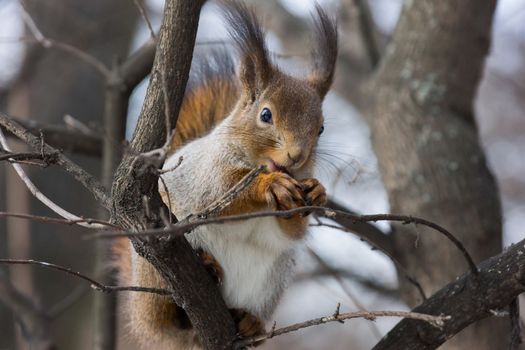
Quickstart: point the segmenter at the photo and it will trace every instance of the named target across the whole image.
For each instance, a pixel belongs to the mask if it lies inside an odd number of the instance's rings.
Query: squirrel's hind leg
[[[261,335],[266,333],[264,323],[261,319],[242,309],[229,309],[236,324],[238,334],[241,338],[250,337]],[[254,344],[254,346],[262,345],[263,341],[261,341]]]

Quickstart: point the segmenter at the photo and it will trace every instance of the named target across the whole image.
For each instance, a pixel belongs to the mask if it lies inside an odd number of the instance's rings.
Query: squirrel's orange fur
[[[214,68],[208,63],[201,64],[208,71],[201,72],[200,82],[190,84],[181,107],[175,134],[171,141],[170,157],[177,157],[178,152],[191,146],[191,141],[206,138],[228,144],[207,145],[206,152],[214,153],[219,146],[232,149],[212,161],[221,163],[212,165],[214,173],[205,174],[219,183],[221,188],[230,188],[243,178],[254,165],[267,164],[270,170],[259,175],[220,215],[228,215],[265,210],[286,210],[307,204],[322,205],[326,199],[323,186],[316,180],[309,177],[313,163],[313,154],[322,122],[321,103],[332,81],[337,49],[337,36],[335,26],[319,7],[316,22],[319,48],[314,53],[315,68],[308,80],[300,80],[284,74],[271,64],[264,42],[263,33],[253,12],[237,1],[232,0],[225,4],[226,17],[232,29],[230,33],[240,52],[239,77],[235,75],[231,62],[217,54]],[[199,347],[199,343],[183,310],[175,305],[170,298],[148,293],[128,293],[124,311],[137,338],[146,347],[158,349],[190,349]],[[166,288],[166,284],[152,266],[144,259],[136,254],[128,241],[121,241],[114,247],[119,260],[122,284],[138,283],[145,287]],[[268,219],[260,225],[272,225],[270,220],[275,220],[279,232],[263,232],[251,238],[247,252],[259,243],[262,249],[270,249],[268,254],[277,254],[272,263],[288,264],[283,253],[273,253],[271,245],[295,241],[304,237],[308,220],[300,214],[288,219]],[[264,332],[264,320],[271,312],[280,291],[272,291],[273,284],[282,289],[283,281],[273,281],[274,275],[264,275],[262,279],[269,278],[268,293],[273,293],[263,311],[251,311],[248,306],[229,306],[241,336],[251,336]],[[238,273],[229,274],[208,250],[217,242],[202,246],[202,239],[206,240],[205,232],[194,233],[188,237],[204,265],[219,282],[231,287],[232,280]],[[171,187],[170,192],[171,209],[179,216],[197,212],[209,205],[209,190],[202,191],[202,197],[183,199],[179,188]],[[262,107],[271,109],[274,113],[273,129],[257,120]],[[202,184],[193,179],[194,173],[189,172],[183,180],[194,186],[191,191],[184,186],[184,194],[200,193]],[[181,168],[202,161],[203,153],[198,153],[182,161]],[[264,235],[282,234],[287,237],[265,241]],[[167,186],[179,186],[177,178],[170,178]],[[243,153],[233,164],[226,158],[235,157],[236,152]],[[236,297],[224,295],[227,302],[235,304]],[[168,195],[160,191],[164,202],[168,203]],[[218,245],[223,247],[231,243],[224,241]],[[244,255],[238,259],[238,264],[243,264]],[[232,257],[226,256],[215,256],[220,260]],[[180,194],[171,199],[172,191]],[[255,293],[265,292],[259,286]],[[287,273],[288,267],[283,267],[283,274]],[[232,230],[238,230],[238,226],[232,226]],[[248,161],[246,166],[238,165]],[[184,171],[177,169],[179,175]]]

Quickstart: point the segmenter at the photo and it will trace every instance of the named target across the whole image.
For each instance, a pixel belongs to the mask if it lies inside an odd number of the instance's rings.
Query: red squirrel
[[[318,140],[323,131],[322,102],[332,83],[337,55],[337,30],[335,22],[318,6],[314,15],[316,48],[312,51],[313,69],[306,78],[296,78],[282,72],[272,61],[265,42],[263,30],[253,10],[238,1],[229,1],[222,4],[230,35],[239,54],[238,68],[226,52],[217,52],[196,64],[198,82],[189,83],[168,156],[163,168],[168,170],[184,158],[176,169],[161,175],[169,191],[169,197],[159,185],[161,197],[179,219],[201,211],[219,198],[255,167],[264,164],[267,168],[218,215],[226,215],[273,210],[285,210],[308,205],[324,205],[326,201],[325,189],[312,175]],[[198,227],[185,236],[217,282],[227,305],[230,309],[241,336],[251,336],[264,333],[264,323],[268,321],[292,272],[294,251],[305,235],[308,217],[296,215],[290,218],[265,217],[242,222]],[[182,308],[177,307],[170,298],[148,293],[131,293],[124,302],[130,330],[145,347],[157,349],[199,349],[198,341]],[[167,285],[148,262],[136,254],[130,244],[126,244],[125,253],[121,255],[122,277],[127,284],[161,288]]]

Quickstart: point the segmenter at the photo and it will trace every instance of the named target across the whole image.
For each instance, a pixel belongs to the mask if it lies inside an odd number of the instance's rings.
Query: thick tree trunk
[[[168,209],[162,205],[157,185],[158,176],[148,171],[140,170],[146,161],[135,156],[159,148],[165,144],[167,134],[166,124],[176,125],[180,108],[189,74],[201,8],[205,1],[168,0],[165,4],[164,16],[159,35],[157,48],[151,76],[144,104],[130,144],[131,151],[124,158],[118,167],[112,189],[114,207],[111,218],[122,227],[132,230],[139,230],[148,227],[162,225],[161,212]],[[235,337],[235,326],[224,301],[216,285],[205,270],[185,237],[175,235],[171,237],[133,237],[132,242],[137,253],[153,265],[169,286],[175,303],[184,308],[195,330],[204,349],[229,349]],[[148,206],[150,210],[146,210],[144,198],[148,201]]]
[[[389,196],[391,212],[408,214],[429,219],[451,230],[466,246],[477,262],[499,252],[501,245],[501,211],[496,184],[486,164],[484,154],[479,142],[472,106],[489,43],[491,24],[496,1],[419,0],[406,2],[392,41],[376,75],[368,87],[370,102],[366,113],[372,132],[373,146],[378,158],[381,174]],[[410,225],[394,225],[394,239],[398,257],[420,282],[429,295],[467,270],[466,262],[451,243],[427,229]],[[506,320],[492,320],[474,325],[463,332],[445,346],[449,349],[503,349],[508,338],[501,326]],[[405,300],[411,307],[422,301],[412,285],[401,279]]]

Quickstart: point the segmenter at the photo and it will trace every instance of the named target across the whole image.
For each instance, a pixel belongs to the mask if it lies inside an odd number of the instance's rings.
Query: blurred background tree
[[[361,213],[392,212],[426,217],[450,229],[462,240],[478,262],[499,252],[501,248],[524,237],[520,223],[525,216],[525,189],[523,153],[525,123],[524,86],[517,77],[525,71],[523,22],[525,6],[518,1],[506,0],[484,2],[422,1],[378,0],[325,0],[320,3],[338,14],[341,33],[341,50],[334,88],[325,105],[327,126],[322,146],[327,157],[318,171],[336,200]],[[330,313],[338,301],[347,309],[384,309],[412,307],[422,301],[415,288],[400,274],[398,278],[391,262],[383,254],[370,251],[368,245],[341,232],[315,227],[308,242],[308,248],[299,261],[298,281],[289,289],[275,317],[280,325]],[[30,40],[31,30],[19,31],[15,23],[2,29],[1,59],[6,61],[0,105],[13,116],[33,119],[42,124],[64,124],[63,116],[70,115],[68,128],[108,138],[102,122],[105,82],[95,69],[63,51],[43,48]],[[27,1],[24,5],[44,36],[78,47],[111,67],[147,39],[148,31],[133,1]],[[104,339],[94,326],[93,297],[79,282],[61,274],[24,267],[10,267],[11,282],[41,307],[48,309],[70,295],[77,301],[50,323],[52,336],[59,348],[112,348],[111,330]],[[80,240],[83,230],[8,219],[0,222],[0,253],[4,256],[52,261],[102,278],[94,263],[100,248]],[[466,270],[465,263],[449,242],[419,226],[384,225],[390,252],[419,281],[428,296]],[[247,0],[255,5],[268,26],[270,50],[286,54],[277,59],[293,73],[307,68],[310,1],[278,0],[261,1]],[[379,320],[374,326],[366,321],[353,321],[352,325],[329,325],[277,338],[264,345],[269,348],[329,349],[369,349],[395,324],[396,320]],[[33,169],[30,174],[41,190],[70,211],[90,217],[101,216],[90,196],[59,169]],[[507,346],[506,319],[492,319],[473,326],[443,348],[454,349],[495,349]],[[33,201],[7,164],[2,162],[0,210],[50,215],[50,211]],[[214,3],[205,6],[199,30],[197,55],[210,48],[208,42],[227,38]],[[0,348],[24,348],[25,341],[13,324],[13,315],[0,304]],[[0,1],[0,17],[21,23],[23,17],[17,1]],[[138,87],[130,100],[128,131],[132,129],[144,95],[145,84]],[[75,159],[94,174],[101,174],[100,158],[75,153]],[[144,6],[156,29],[160,22],[163,2],[159,1],[145,1]],[[112,324],[111,311],[102,315],[102,330]],[[318,258],[341,274],[336,278],[324,269]],[[121,330],[120,349],[132,348]],[[502,192],[503,218],[500,212],[498,186]],[[114,139],[115,148],[122,148],[121,140]],[[495,184],[489,168],[497,175]]]

